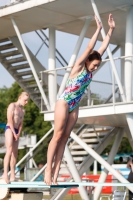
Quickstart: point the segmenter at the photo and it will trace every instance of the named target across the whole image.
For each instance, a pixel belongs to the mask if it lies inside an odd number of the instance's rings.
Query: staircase
[[[110,127],[91,127],[86,125],[86,127],[84,127],[78,135],[80,139],[86,143],[86,144],[97,152],[97,147],[102,144],[105,139],[110,131],[114,128]],[[88,154],[81,146],[74,141],[72,140],[71,140],[67,143],[69,144],[69,148],[71,152],[72,157],[73,155],[73,160],[74,160],[77,167],[79,168],[85,160],[87,158]],[[63,175],[70,175],[69,169],[65,167],[67,166],[63,164],[62,163],[60,171],[60,175],[59,177]],[[106,148],[105,145],[104,148]],[[107,144],[106,147],[108,144],[107,142]],[[64,160],[65,162],[65,159]]]
[[[5,68],[12,76],[18,83],[23,90],[29,93],[30,97],[39,108],[41,108],[41,95],[29,65],[25,57],[22,49],[16,37],[9,39],[7,38],[0,40],[0,61],[1,63]],[[33,62],[36,64],[36,71],[38,75],[38,76],[40,80],[40,75],[39,73],[40,71],[45,69],[34,56],[31,51],[27,48],[29,52]],[[42,81],[44,82],[43,88],[47,91],[47,77],[46,80]]]

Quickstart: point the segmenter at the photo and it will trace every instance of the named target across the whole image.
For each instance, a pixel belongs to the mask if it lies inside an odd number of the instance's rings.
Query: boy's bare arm
[[[7,113],[7,120],[11,130],[16,140],[16,134],[14,128],[13,116],[14,114],[14,103],[12,103],[8,106]]]
[[[19,126],[18,132],[17,136],[18,135],[19,138],[22,130],[24,117],[25,111],[26,110],[23,110],[23,117],[21,122]]]

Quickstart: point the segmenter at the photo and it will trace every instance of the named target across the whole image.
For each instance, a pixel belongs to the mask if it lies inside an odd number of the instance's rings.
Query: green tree
[[[131,153],[132,151],[132,149],[128,140],[126,137],[123,137],[120,145],[117,153]],[[110,143],[105,149],[102,153],[102,154],[106,154],[107,152],[107,155],[110,151],[114,142],[115,138],[113,138],[110,142]]]

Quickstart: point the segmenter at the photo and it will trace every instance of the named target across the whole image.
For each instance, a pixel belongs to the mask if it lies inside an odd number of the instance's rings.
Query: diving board
[[[69,181],[69,183],[66,183],[62,182],[64,183],[60,183],[57,185],[47,185],[43,182],[12,182],[9,184],[7,184],[3,183],[5,184],[0,184],[0,188],[20,188],[18,189],[23,188],[28,188],[26,189],[31,188],[42,188],[40,189],[45,188],[70,188],[79,187],[79,184],[75,183],[72,183],[72,185]]]
[[[58,185],[47,185],[43,182],[28,182],[25,181],[21,182],[12,182],[9,184],[0,184],[0,188],[68,188],[84,186],[107,186],[105,187],[112,186],[129,186],[133,187],[133,183],[115,183],[111,182],[109,183],[103,182],[105,183],[99,182],[58,182]]]

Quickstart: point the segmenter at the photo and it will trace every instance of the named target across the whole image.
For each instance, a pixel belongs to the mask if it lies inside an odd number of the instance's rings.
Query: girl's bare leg
[[[13,144],[13,139],[14,141],[12,131],[9,129],[7,129],[5,133],[5,138],[6,152],[4,159],[4,172],[2,176],[3,178],[6,182],[7,183],[9,183],[8,173],[8,169],[11,156],[12,152]]]
[[[66,143],[75,124],[77,120],[78,116],[78,107],[70,113],[69,114],[65,130],[63,134],[60,142],[57,148],[56,153],[54,165],[53,171],[54,175],[53,178],[53,182],[56,186],[57,182],[57,179],[61,163],[61,162],[63,155]]]
[[[10,177],[10,181],[15,181],[15,168],[17,159],[18,151],[18,139],[16,142],[14,139],[13,144],[13,146],[11,158],[10,163],[11,174]]]
[[[57,147],[58,146],[62,135],[65,129],[68,116],[68,104],[63,100],[58,100],[55,107],[54,122],[54,134],[51,140],[48,148],[47,157],[47,168],[45,170],[45,176],[44,181],[47,185],[51,185],[52,183],[51,179],[52,169],[52,165],[53,159],[55,155]]]

